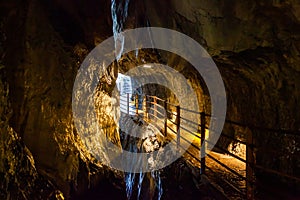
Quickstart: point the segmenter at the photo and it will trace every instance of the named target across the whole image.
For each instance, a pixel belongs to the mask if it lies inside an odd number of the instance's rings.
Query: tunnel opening
[[[199,73],[195,70],[191,64],[179,56],[166,51],[160,50],[153,51],[152,49],[139,49],[138,52],[133,51],[121,56],[119,60],[113,63],[108,69],[104,78],[100,79],[104,81],[100,84],[105,93],[107,100],[113,95],[113,88],[117,86],[114,82],[118,79],[117,71],[122,72],[122,74],[126,74],[137,65],[143,68],[151,69],[151,66],[146,63],[161,62],[172,66],[183,75],[196,91],[199,107],[199,112],[204,111],[209,114],[210,112],[210,101],[206,86]],[[212,153],[224,163],[237,171],[242,175],[245,175],[245,165],[233,156],[237,156],[244,160],[246,156],[245,147],[243,143],[237,142],[238,140],[245,141],[245,136],[246,130],[229,124],[224,127],[222,134],[232,137],[221,137],[217,144],[213,149]],[[164,107],[164,101],[174,105],[178,105],[179,103],[178,98],[167,88],[157,84],[146,84],[137,88],[133,89],[129,98],[133,107],[133,114],[144,112],[142,104],[144,100],[144,95],[155,96],[163,100],[163,101],[157,101],[159,106]],[[201,147],[200,135],[198,135],[193,143],[191,148],[189,148],[190,152],[184,155],[185,159],[189,161],[192,166],[200,168],[200,162],[196,159],[199,155],[200,150],[195,150],[193,146]],[[122,130],[117,130],[115,125],[109,126],[108,137],[112,139],[115,143],[121,143],[122,139],[124,143],[124,135],[120,137],[119,133]],[[218,164],[212,161],[208,162],[208,167],[216,168],[217,174],[228,177],[228,172],[224,173],[224,169],[219,167]],[[167,107],[173,111],[167,115],[167,120],[175,122],[177,117],[173,118],[177,113],[176,108],[168,105]],[[133,72],[131,76],[133,83],[135,79],[143,79],[145,77],[137,72]],[[244,190],[245,190],[246,181],[238,179],[235,184]],[[164,123],[160,123],[158,127],[160,132],[163,134],[167,131],[164,127]],[[113,106],[105,100],[100,100],[102,104]],[[138,106],[135,105],[134,99],[137,94],[138,100]],[[209,131],[207,131],[205,140],[209,138]],[[172,79],[171,83],[176,84],[176,79]],[[106,117],[98,117],[101,119],[109,119]],[[164,76],[160,76],[159,79],[164,79]],[[237,179],[234,176],[228,179]],[[209,126],[209,120],[207,120],[207,126]],[[135,119],[137,123],[140,119]],[[114,119],[111,115],[110,120]],[[196,122],[200,117],[198,115]],[[162,112],[165,112],[163,107]],[[149,114],[154,114],[153,112]]]
[[[130,137],[124,140],[126,137],[126,130],[124,135],[121,129],[117,129],[116,123],[113,119],[113,115],[121,110],[114,109],[113,101],[117,102],[117,105],[121,105],[121,96],[119,101],[114,95],[114,88],[116,88],[118,84],[118,78],[126,75],[117,75],[116,71],[122,72],[126,74],[132,69],[132,65],[136,62],[156,61],[157,55],[161,56],[159,60],[163,60],[162,56],[150,50],[150,53],[146,53],[142,51],[149,51],[147,50],[139,50],[138,59],[136,57],[136,52],[131,52],[121,57],[119,61],[112,64],[108,69],[103,77],[101,77],[96,94],[95,102],[97,110],[99,122],[104,127],[108,129],[104,133],[111,141],[120,145],[124,148],[131,149],[130,151],[135,151],[132,147],[132,141],[137,139]],[[143,103],[143,96],[155,97],[161,100],[157,101],[157,106],[164,107],[161,112],[164,112],[162,118],[166,118],[169,124],[178,120],[180,118],[176,118],[177,113],[176,106],[180,105],[177,96],[167,87],[157,84],[148,83],[131,90],[131,94],[125,97],[125,102],[127,98],[128,107],[129,109],[129,104],[136,104],[133,100],[134,96],[136,96],[142,100],[135,105],[134,109],[143,114],[143,108],[139,107]],[[199,105],[196,111],[199,112],[210,107],[204,104],[205,99],[202,87],[199,83],[199,79],[194,79],[201,76],[186,62],[182,61],[182,58],[176,56],[176,66],[184,76],[182,78],[186,79],[187,83],[196,91],[195,99]],[[138,188],[142,186],[136,185],[135,179],[142,181],[145,175],[142,172],[140,176],[124,173],[124,180],[126,185],[131,187],[134,185]],[[172,84],[177,85],[177,89],[181,87],[177,82],[176,78],[168,76],[162,70],[154,72],[158,75],[157,79],[166,79]],[[143,75],[133,72],[133,74],[129,79],[132,83],[133,86],[136,79],[146,79],[147,75]],[[161,134],[167,134],[164,131],[163,125],[158,126]],[[151,177],[156,177],[156,181],[160,182],[160,179],[157,179],[158,174],[151,174]],[[141,67],[151,69],[147,64],[143,64]],[[131,188],[131,194],[137,195],[137,191],[133,192]],[[169,52],[159,52],[165,54],[164,56],[169,55]],[[164,105],[164,101],[168,103],[165,108]],[[182,63],[188,65],[183,68]],[[137,122],[140,120],[136,118],[133,118]],[[184,96],[182,90],[180,95]],[[112,96],[114,100],[110,102]],[[148,56],[143,57],[144,53]],[[128,108],[128,114],[131,112]],[[150,114],[154,114],[154,112],[149,112]],[[104,116],[103,113],[110,116]],[[197,125],[194,129],[198,129]],[[120,119],[122,118],[121,113],[120,115]],[[123,117],[126,121],[126,117]],[[191,164],[190,167],[194,167]],[[167,110],[171,112],[166,112]],[[158,193],[157,195],[162,195]]]

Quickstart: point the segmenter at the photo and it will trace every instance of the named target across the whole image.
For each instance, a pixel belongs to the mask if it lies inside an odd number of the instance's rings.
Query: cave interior
[[[251,1],[227,0],[143,0],[39,0],[1,0],[0,6],[0,199],[154,199],[300,199],[300,24],[300,2],[296,0],[255,0]],[[129,46],[129,34],[135,30],[144,30],[139,39],[149,45],[135,44],[134,48]],[[111,156],[116,152],[122,151],[147,156],[147,171],[141,166],[146,163],[134,157]],[[181,55],[174,53],[177,46],[183,49]],[[160,155],[161,150],[166,148],[170,155]],[[186,36],[187,40],[176,40],[177,35]],[[169,30],[170,35],[163,35],[162,30]],[[134,171],[121,170],[126,166]],[[217,114],[224,115],[220,121]],[[114,147],[109,146],[105,141],[109,141]],[[194,65],[201,66],[201,70]]]

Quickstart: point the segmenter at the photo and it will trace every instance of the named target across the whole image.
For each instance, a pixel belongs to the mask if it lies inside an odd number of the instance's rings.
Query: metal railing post
[[[157,105],[155,104],[157,104],[157,100],[155,96],[153,99],[154,105],[153,110],[153,114],[155,119],[154,120],[156,121],[157,114],[156,109],[157,109]]]
[[[136,94],[135,97],[135,101],[136,111],[136,115],[138,115],[138,108],[139,104],[138,99],[139,101],[138,94]]]
[[[144,120],[147,120],[147,97],[148,96],[144,95],[143,100],[143,116]]]
[[[130,101],[129,93],[127,93],[127,113],[129,116],[129,99]]]
[[[164,126],[164,135],[167,136],[167,127],[168,129],[167,121],[168,117],[167,119],[167,102],[165,99],[164,104],[165,113]]]
[[[177,133],[177,148],[179,148],[180,144],[180,106],[178,106],[180,105],[176,106],[176,110],[177,114],[176,119],[176,127],[177,131],[176,129]]]
[[[150,111],[151,101],[151,97],[150,99],[147,95],[146,97],[146,106],[147,120],[150,120],[149,111]]]
[[[202,112],[200,114],[200,126],[201,142],[200,155],[201,161],[201,165],[200,174],[204,174],[205,172],[205,164],[206,166],[205,162],[206,150],[205,131],[205,126],[206,122],[205,118],[205,114],[206,113]]]
[[[247,139],[246,138],[247,143],[246,148],[246,187],[247,200],[253,200],[254,198],[254,163],[255,157],[254,159],[253,142],[253,135],[251,131],[248,131],[248,133],[246,137]]]

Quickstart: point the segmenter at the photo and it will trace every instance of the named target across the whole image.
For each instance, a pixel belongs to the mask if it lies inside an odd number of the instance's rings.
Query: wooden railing
[[[272,174],[278,175],[295,181],[300,183],[300,178],[283,172],[265,167],[256,163],[255,158],[255,151],[258,147],[255,146],[253,138],[253,131],[263,131],[280,133],[288,135],[300,136],[300,131],[293,131],[289,130],[265,128],[247,124],[236,122],[229,120],[225,120],[225,123],[249,129],[244,140],[238,139],[222,133],[220,137],[226,138],[234,142],[242,144],[246,146],[246,159],[243,158],[227,150],[216,144],[211,144],[217,149],[242,162],[246,164],[246,175],[244,176],[220,161],[212,155],[206,153],[205,146],[211,142],[206,139],[206,129],[210,132],[215,131],[208,128],[208,118],[214,117],[204,112],[200,112],[186,109],[170,103],[163,99],[153,96],[147,95],[141,96],[135,95],[135,101],[136,115],[141,115],[146,120],[155,119],[163,123],[162,133],[167,137],[168,130],[176,135],[176,143],[179,148],[181,146],[180,139],[187,140],[182,136],[181,131],[184,131],[200,139],[200,147],[192,143],[191,147],[200,151],[201,158],[197,157],[192,153],[187,150],[186,153],[188,154],[200,163],[200,174],[205,175],[206,169],[213,171],[215,170],[206,165],[206,159],[209,158],[223,167],[233,174],[245,181],[246,181],[246,193],[239,191],[245,198],[250,200],[254,199],[254,188],[256,184],[255,177],[255,171],[260,170]],[[200,123],[192,121],[181,116],[182,109],[186,112],[190,112],[199,116]],[[190,123],[198,126],[198,134],[196,134],[181,125],[180,120],[184,120]],[[176,121],[169,120],[169,122],[176,126],[176,131],[168,125],[168,115],[176,116]],[[127,107],[129,111],[129,99],[131,94],[127,94]],[[171,107],[175,107],[176,112],[172,112],[169,108]],[[236,190],[238,190],[233,184],[227,183]],[[142,106],[140,104],[141,100],[138,98],[143,98]],[[165,110],[164,114],[161,110]],[[142,109],[138,108],[142,107]]]

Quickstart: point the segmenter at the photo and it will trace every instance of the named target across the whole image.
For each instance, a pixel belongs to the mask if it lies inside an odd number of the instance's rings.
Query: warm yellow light
[[[151,65],[146,64],[142,66],[145,68],[151,68]]]

